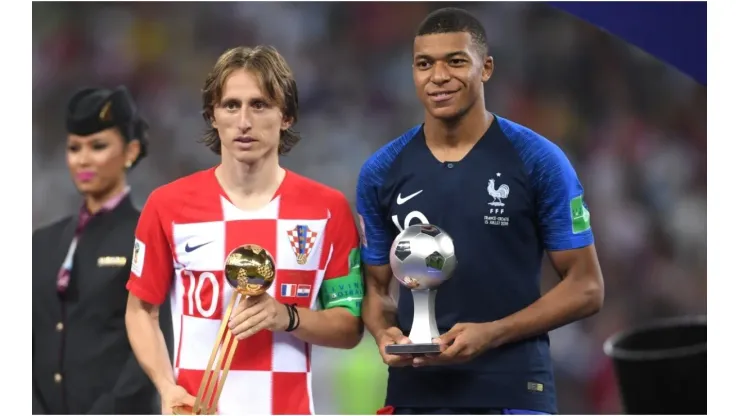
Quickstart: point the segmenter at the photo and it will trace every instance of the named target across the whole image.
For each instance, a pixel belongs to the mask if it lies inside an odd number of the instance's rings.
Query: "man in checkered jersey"
[[[232,289],[224,280],[223,265],[228,252],[243,244],[257,244],[272,254],[277,268],[276,279],[267,294],[240,300],[228,324],[239,343],[217,407],[219,414],[312,414],[310,345],[314,344],[337,348],[353,348],[361,339],[360,305],[363,294],[358,251],[358,236],[349,204],[340,192],[279,167],[278,155],[287,153],[300,138],[290,127],[296,122],[298,110],[296,84],[286,61],[270,47],[237,47],[222,54],[203,87],[203,114],[210,128],[203,141],[222,158],[219,166],[198,172],[156,189],[145,204],[137,229],[129,288],[130,293],[126,321],[131,345],[140,363],[160,391],[163,412],[168,415],[176,405],[193,405]],[[158,308],[168,294],[171,298],[175,339],[174,364],[170,362],[157,320]],[[291,325],[290,308],[296,309],[298,317]]]

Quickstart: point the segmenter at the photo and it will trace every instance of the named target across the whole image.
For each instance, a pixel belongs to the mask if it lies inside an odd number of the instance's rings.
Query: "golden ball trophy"
[[[257,296],[265,293],[271,286],[275,278],[275,265],[273,257],[265,249],[256,245],[248,244],[236,248],[227,257],[225,263],[225,279],[234,289],[222,319],[215,344],[197,394],[194,406],[178,406],[173,408],[173,415],[212,415],[216,414],[217,405],[236,350],[238,341],[234,339],[227,325],[238,296]]]

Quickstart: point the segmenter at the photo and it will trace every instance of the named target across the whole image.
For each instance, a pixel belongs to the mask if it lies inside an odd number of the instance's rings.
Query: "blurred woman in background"
[[[153,414],[159,411],[154,387],[139,366],[131,350],[126,333],[124,318],[128,293],[125,286],[129,276],[134,235],[139,213],[130,200],[126,173],[146,156],[148,126],[138,113],[136,105],[125,86],[112,90],[92,88],[80,90],[70,100],[67,111],[67,163],[75,186],[85,200],[79,213],[34,231],[32,252],[34,265],[32,273],[33,287],[32,311],[33,355],[33,414]],[[162,316],[163,333],[170,343],[171,324],[167,316]]]

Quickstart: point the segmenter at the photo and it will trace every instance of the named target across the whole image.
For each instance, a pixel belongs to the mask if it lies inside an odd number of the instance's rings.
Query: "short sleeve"
[[[326,309],[337,307],[345,307],[356,316],[360,316],[360,307],[364,292],[359,254],[359,238],[349,203],[341,196],[338,202],[331,211],[331,216],[327,225],[327,237],[331,242],[332,252],[326,268],[325,276],[320,289],[320,299],[322,307]]]
[[[590,223],[590,214],[584,196],[584,191],[575,170],[565,154],[559,147],[550,142],[546,142],[539,150],[536,164],[532,174],[537,203],[538,223],[544,242],[545,249],[553,251],[576,249],[593,244],[594,238]]]
[[[361,256],[364,263],[375,266],[385,265],[389,263],[389,252],[393,241],[384,224],[383,215],[383,210],[379,201],[378,190],[382,181],[382,176],[371,159],[361,169],[357,184],[356,206],[359,217],[362,247],[361,248]]]
[[[136,228],[131,270],[127,288],[131,293],[148,303],[160,305],[164,302],[171,286],[174,272],[172,251],[161,216],[161,202],[158,197],[157,190],[150,195],[150,197],[143,208]]]
[[[342,195],[341,199],[331,211],[331,217],[328,222],[327,227],[327,235],[331,242],[332,246],[332,255],[326,269],[325,280],[348,275],[353,266],[359,267],[359,264],[352,264],[351,259],[351,255],[359,249],[359,238],[357,230],[349,204]]]

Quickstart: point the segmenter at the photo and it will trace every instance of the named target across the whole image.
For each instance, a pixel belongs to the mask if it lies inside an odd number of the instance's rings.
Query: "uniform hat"
[[[101,88],[89,88],[81,89],[72,96],[67,107],[66,126],[69,133],[86,136],[114,127],[118,128],[126,141],[139,140],[141,144],[141,152],[135,163],[146,156],[147,142],[146,132],[149,126],[139,115],[137,106],[128,90],[125,86],[120,86],[113,90]]]

